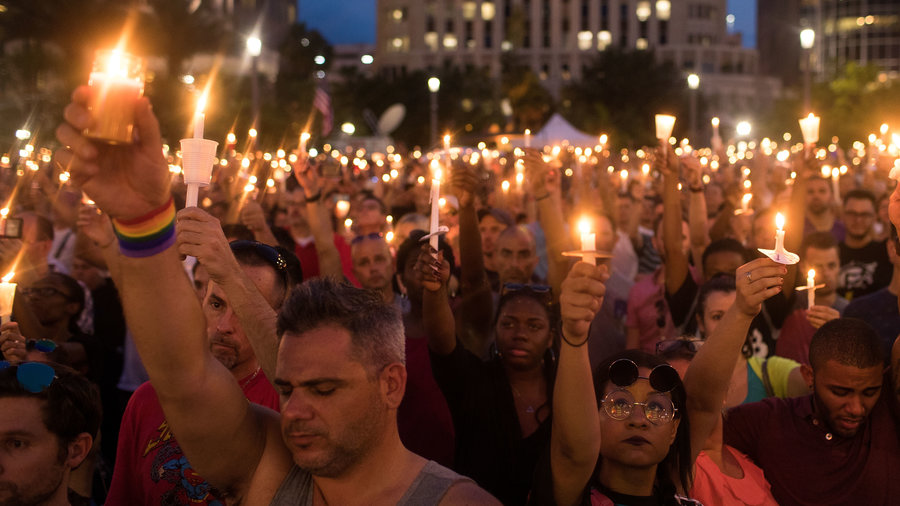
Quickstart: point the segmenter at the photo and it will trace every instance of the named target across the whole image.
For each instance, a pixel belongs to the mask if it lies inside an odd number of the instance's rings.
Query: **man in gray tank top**
[[[247,332],[263,370],[274,364],[281,414],[248,402],[234,376],[209,353],[203,313],[180,261],[180,254],[189,254],[180,238],[175,240],[176,220],[158,122],[146,97],[134,100],[134,143],[125,147],[97,145],[82,135],[94,121],[88,106],[93,92],[85,85],[74,92],[57,134],[62,146],[55,158],[105,214],[112,218],[119,233],[120,255],[116,281],[134,340],[171,428],[191,464],[231,504],[259,505],[290,504],[386,505],[391,504],[500,504],[477,485],[407,450],[399,439],[396,416],[406,385],[403,326],[399,314],[376,295],[332,280],[312,280],[296,289],[278,316],[277,332]],[[233,301],[234,311],[247,316],[249,306]],[[307,168],[305,158],[294,168],[296,174]],[[260,328],[272,322],[258,316]],[[237,283],[251,288],[246,279]]]

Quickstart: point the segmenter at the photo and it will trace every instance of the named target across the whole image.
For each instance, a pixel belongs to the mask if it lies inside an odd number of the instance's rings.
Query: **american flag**
[[[324,81],[316,87],[313,101],[313,105],[322,115],[322,136],[327,136],[331,131],[333,127],[333,114],[331,98],[327,88],[327,84]]]

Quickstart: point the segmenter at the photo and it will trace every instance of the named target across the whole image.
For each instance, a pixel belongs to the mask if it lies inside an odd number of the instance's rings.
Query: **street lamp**
[[[251,57],[251,72],[252,74],[251,81],[253,125],[257,124],[259,116],[260,106],[258,75],[258,58],[261,54],[262,44],[261,40],[255,36],[250,36],[246,42],[246,48],[247,52]]]
[[[696,129],[697,121],[697,96],[700,83],[700,76],[694,73],[692,73],[687,76],[687,83],[690,90],[690,115],[689,122],[691,139],[695,139],[697,135]]]
[[[809,27],[800,31],[800,42],[804,52],[804,113],[810,111],[811,107],[810,89],[811,85],[810,81],[811,53],[815,40],[815,31]]]
[[[436,77],[430,77],[427,81],[427,85],[430,92],[430,106],[431,110],[430,125],[430,136],[431,144],[434,145],[437,143],[438,135],[438,128],[437,123],[438,117],[438,107],[437,94],[440,88],[440,79]]]

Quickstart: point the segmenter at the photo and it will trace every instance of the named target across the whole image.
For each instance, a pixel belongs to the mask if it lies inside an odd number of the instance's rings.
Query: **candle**
[[[204,110],[207,98],[205,91],[198,100],[196,109],[193,118],[193,137],[180,140],[182,155],[182,171],[187,188],[185,203],[185,207],[196,207],[198,203],[199,186],[208,186],[215,159],[218,143],[214,141],[203,138],[205,117]]]
[[[840,194],[840,169],[836,167],[831,169],[831,177],[833,189],[834,197],[837,202],[840,202],[841,195]]]
[[[656,138],[666,143],[671,136],[676,118],[677,117],[670,115],[658,114],[655,115],[656,133]]]
[[[349,211],[350,207],[350,202],[342,199],[337,201],[335,205],[338,216],[338,218],[342,218],[346,217]]]
[[[445,134],[443,137],[443,142],[444,156],[448,158],[449,160],[450,152],[451,141],[451,137],[449,134]]]
[[[104,50],[96,53],[88,84],[92,89],[89,105],[92,115],[92,124],[83,132],[86,136],[112,144],[130,144],[132,139],[134,116],[134,103],[143,95],[144,85],[144,63],[142,59],[119,50]]]
[[[785,252],[784,246],[784,242],[785,230],[784,232],[785,218],[781,213],[776,213],[776,241],[774,250],[776,255],[779,255]]]
[[[204,126],[205,116],[204,111],[206,100],[206,96],[204,92],[199,98],[193,120],[193,138],[198,139],[202,139],[204,134]]]
[[[14,272],[10,271],[0,282],[0,321],[4,322],[8,322],[12,313],[14,299],[16,287],[16,283],[12,283],[11,281],[14,276]]]
[[[504,194],[508,194],[510,188],[510,184],[508,180],[503,180],[501,184],[501,188]]]
[[[530,129],[526,129],[524,133],[524,143],[526,148],[530,148],[531,146],[531,131]]]
[[[226,137],[226,144],[227,146],[231,146],[233,147],[236,143],[236,137],[234,133],[233,132],[229,132]]]
[[[815,303],[815,270],[811,268],[808,272],[806,289],[807,288],[808,309],[812,307]]]
[[[820,118],[811,113],[805,118],[798,119],[801,128],[803,139],[805,144],[812,145],[816,144],[819,139],[819,134]]]
[[[749,203],[752,198],[752,194],[748,192],[743,194],[741,201],[741,209],[735,211],[734,215],[742,215],[750,213]]]
[[[581,250],[586,253],[588,252],[592,253],[596,251],[596,234],[591,233],[590,221],[586,218],[582,218],[579,223],[578,227],[581,234]],[[589,254],[582,254],[582,261],[596,265],[596,256]]]
[[[300,154],[305,155],[307,154],[307,143],[311,135],[307,132],[302,132],[299,137],[298,150]]]
[[[437,166],[437,162],[433,160],[433,177],[430,195],[431,208],[430,225],[430,231],[429,245],[435,252],[438,248],[439,211],[440,189],[442,170]]]

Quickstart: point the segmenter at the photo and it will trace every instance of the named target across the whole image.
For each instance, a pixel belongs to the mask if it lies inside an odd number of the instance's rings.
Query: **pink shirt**
[[[744,475],[741,479],[735,478],[725,475],[705,452],[700,452],[695,462],[693,486],[689,496],[705,505],[734,506],[779,506],[772,495],[770,485],[766,479],[762,470],[757,466],[745,455],[730,447],[725,445],[722,452],[729,452],[738,462]]]
[[[637,328],[640,335],[640,349],[655,355],[655,346],[658,341],[676,337],[676,330],[663,294],[664,285],[656,280],[662,280],[662,269],[658,268],[652,275],[643,278],[632,286],[628,299],[627,308],[626,325],[629,329]]]

